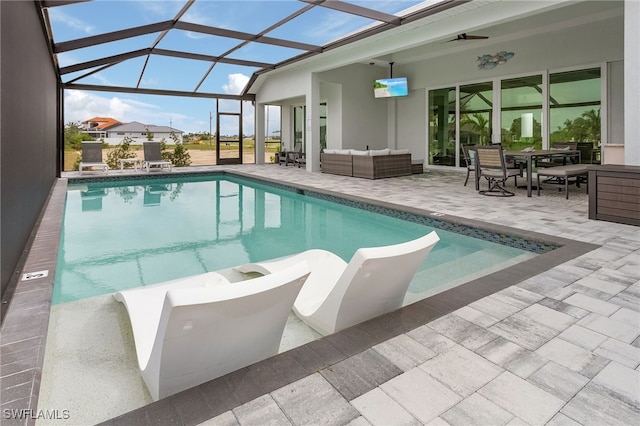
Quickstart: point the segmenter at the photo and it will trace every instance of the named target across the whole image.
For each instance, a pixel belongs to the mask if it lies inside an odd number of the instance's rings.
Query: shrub
[[[131,147],[131,143],[133,139],[127,136],[114,148],[110,150],[107,156],[107,163],[110,168],[115,169],[120,167],[119,159],[132,158],[137,157],[134,151]]]
[[[81,162],[81,155],[77,155],[76,158],[75,162],[74,162],[72,170],[74,171],[78,171],[79,170],[79,166]]]
[[[172,132],[170,137],[175,143],[173,152],[167,152],[168,160],[172,162],[173,166],[178,167],[183,167],[191,165],[191,159],[190,155],[188,151],[183,144],[176,135]],[[163,159],[165,154],[163,147]],[[160,145],[164,144],[163,140]],[[166,147],[166,144],[163,146]]]

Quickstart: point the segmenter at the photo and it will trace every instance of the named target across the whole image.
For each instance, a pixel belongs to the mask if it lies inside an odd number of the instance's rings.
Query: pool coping
[[[284,183],[272,178],[260,177],[238,171],[221,170],[190,173],[152,174],[153,178],[168,178],[180,175],[228,175],[311,193],[317,193],[427,217],[438,213],[437,219],[444,221],[558,246],[557,248],[520,263],[442,292],[384,315],[293,349],[203,384],[108,420],[101,424],[149,424],[172,421],[181,424],[198,424],[263,395],[357,355],[380,343],[416,328],[482,298],[555,267],[599,247],[598,245],[483,222],[396,204],[288,182]],[[7,291],[12,297],[8,304],[1,326],[2,341],[0,348],[2,354],[0,391],[3,396],[2,409],[26,410],[28,414],[24,420],[7,421],[7,424],[35,424],[57,258],[68,181],[80,183],[101,180],[131,180],[135,175],[102,178],[60,178],[55,181],[27,247]],[[48,277],[25,281],[18,280],[23,273],[49,269]]]

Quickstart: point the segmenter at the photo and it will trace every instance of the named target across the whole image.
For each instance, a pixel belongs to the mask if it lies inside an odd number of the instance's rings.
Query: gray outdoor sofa
[[[408,150],[394,150],[388,149],[364,151],[344,149],[346,150],[325,150],[321,155],[321,172],[326,173],[372,179],[376,179],[412,175],[412,166],[411,155]]]

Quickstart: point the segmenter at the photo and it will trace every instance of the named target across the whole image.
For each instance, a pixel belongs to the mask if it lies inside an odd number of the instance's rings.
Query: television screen
[[[397,78],[379,79],[374,81],[374,94],[375,98],[380,98],[402,96],[408,96],[408,89],[407,78],[403,77],[401,78]]]

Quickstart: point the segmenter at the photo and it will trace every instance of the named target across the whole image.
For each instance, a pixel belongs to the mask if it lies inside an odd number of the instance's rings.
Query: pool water
[[[358,248],[388,245],[415,239],[432,231],[432,227],[340,204],[236,177],[219,175],[198,177],[69,184],[54,289],[53,303],[58,304],[192,275],[293,254],[312,248],[328,249],[348,261]],[[532,252],[437,229],[440,240],[415,276],[406,299],[412,301],[535,256]]]

